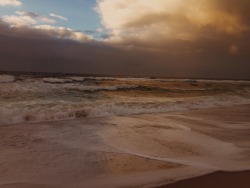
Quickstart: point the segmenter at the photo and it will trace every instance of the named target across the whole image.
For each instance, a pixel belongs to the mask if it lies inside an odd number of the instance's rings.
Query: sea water
[[[113,116],[124,116],[138,114],[150,114],[174,111],[179,111],[215,107],[221,107],[242,104],[250,104],[250,81],[214,80],[174,79],[167,79],[120,77],[95,77],[74,75],[70,75],[22,74],[15,75],[9,74],[2,74],[0,77],[0,125],[7,125],[34,122],[52,121],[73,119],[86,118],[93,118]]]

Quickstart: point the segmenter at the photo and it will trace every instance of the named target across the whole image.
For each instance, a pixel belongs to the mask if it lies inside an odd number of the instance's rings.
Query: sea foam
[[[15,80],[15,76],[9,75],[0,75],[0,83],[5,83],[14,82]]]
[[[128,116],[138,114],[146,114],[163,113],[165,112],[228,106],[243,104],[250,104],[250,82],[237,82],[231,81],[227,82],[191,81],[187,79],[183,80],[176,80],[172,79],[163,81],[163,79],[137,78],[91,77],[71,76],[59,77],[23,76],[1,75],[0,78],[0,125],[7,124],[16,124],[30,122],[52,121],[83,118],[109,117],[112,116]]]

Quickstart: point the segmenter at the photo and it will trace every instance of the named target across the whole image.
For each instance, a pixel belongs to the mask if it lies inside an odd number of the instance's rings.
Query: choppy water
[[[226,81],[204,80],[172,79],[129,78],[103,77],[92,77],[70,76],[51,77],[39,75],[20,75],[16,76],[10,75],[0,75],[0,125],[9,124],[15,124],[27,122],[32,122],[62,120],[93,117],[117,116],[147,113],[155,113],[214,107],[228,106],[240,104],[250,104],[250,81]]]

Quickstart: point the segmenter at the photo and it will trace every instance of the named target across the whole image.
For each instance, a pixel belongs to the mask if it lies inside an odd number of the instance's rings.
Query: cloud
[[[16,13],[21,16],[26,16],[37,20],[40,21],[51,24],[55,23],[57,22],[53,19],[49,18],[45,16],[40,15],[34,12],[33,12],[17,11]]]
[[[29,31],[38,32],[43,35],[48,37],[62,39],[75,40],[73,41],[83,42],[91,40],[93,40],[93,37],[87,33],[86,34],[82,32],[73,30],[72,29],[64,27],[49,25],[57,22],[53,19],[51,19],[33,12],[16,11],[16,15],[4,16],[0,19],[4,23],[9,27],[11,27],[13,30],[18,29],[23,30],[25,27],[27,31]]]
[[[0,6],[18,6],[22,5],[21,1],[15,0],[0,0]]]
[[[39,30],[45,33],[46,33],[46,35],[59,38],[65,39],[69,39],[77,41],[86,41],[94,39],[91,36],[78,31],[75,31],[69,28],[59,27],[57,27],[49,25],[37,25],[39,26],[35,26],[34,28]]]
[[[48,14],[52,17],[66,21],[68,20],[66,17],[52,13]]]
[[[237,55],[239,52],[239,47],[235,45],[230,45],[229,49],[229,53],[232,55]]]
[[[206,78],[250,79],[250,56],[250,34],[249,27],[250,23],[249,0],[239,0],[236,5],[235,0],[160,0],[98,0],[98,9],[105,27],[100,33],[91,31],[87,33],[53,25],[27,14],[16,13],[17,19],[25,18],[24,23],[30,23],[12,27],[12,23],[8,20],[0,20],[0,66],[2,70],[36,71],[55,72],[70,72],[90,74],[98,74],[144,76],[152,76]],[[88,33],[94,36],[101,35],[98,41],[92,38]]]
[[[192,41],[198,38],[213,38],[222,34],[239,36],[239,35],[250,30],[249,24],[245,20],[245,12],[242,11],[243,7],[243,3],[237,2],[237,4],[231,0],[228,1],[224,0],[167,0],[117,0],[99,0],[96,8],[100,15],[104,26],[111,31],[111,38],[109,38],[109,42],[118,43],[128,43],[135,45],[135,43],[152,44],[164,44],[171,40],[181,40]],[[250,6],[250,3],[244,0],[240,0],[246,5]]]
[[[249,79],[250,65],[249,63],[250,35],[241,40],[237,40],[226,37],[219,40],[214,41],[207,39],[193,41],[192,44],[181,41],[170,42],[169,46],[160,51],[153,48],[139,48],[127,46],[115,46],[108,43],[99,42],[92,40],[86,40],[82,42],[70,39],[72,31],[65,31],[65,28],[60,29],[49,26],[40,26],[40,28],[22,27],[9,27],[8,23],[0,21],[0,64],[1,70],[8,70],[48,72],[69,72],[91,74],[126,75],[141,76],[187,77],[218,78],[240,78]],[[240,49],[240,53],[235,53],[236,49]]]
[[[51,19],[33,12],[17,11],[16,10],[16,15],[11,15],[3,16],[2,19],[6,22],[16,27],[25,26],[35,25],[40,23],[44,23],[53,24],[57,22],[53,19]]]
[[[2,20],[8,23],[13,26],[18,27],[32,25],[37,24],[37,21],[34,19],[28,16],[23,16],[11,15],[9,16],[4,16],[3,15]]]

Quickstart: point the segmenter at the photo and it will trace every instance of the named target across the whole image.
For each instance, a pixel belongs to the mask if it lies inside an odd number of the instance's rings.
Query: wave
[[[173,111],[180,111],[192,109],[197,109],[228,106],[244,104],[250,104],[250,100],[239,96],[230,96],[220,95],[222,96],[204,97],[196,97],[185,99],[186,98],[172,99],[148,99],[144,100],[144,99],[121,98],[117,99],[94,102],[90,103],[91,102],[63,102],[65,101],[57,102],[49,102],[45,103],[32,101],[30,102],[8,103],[0,105],[0,115],[1,113],[0,122],[1,125],[8,124],[17,124],[31,122],[40,122],[47,121],[66,120],[84,118],[88,117],[93,118],[99,117],[120,116],[125,116],[129,115],[142,114],[161,113]]]
[[[67,89],[71,89],[79,91],[93,91],[91,92],[96,91],[110,91],[123,90],[134,89],[138,87],[139,86],[129,85],[123,85],[107,86],[89,86],[81,85],[83,86],[70,85],[72,86],[68,86],[64,87]]]
[[[68,90],[83,91],[95,92],[96,91],[108,91],[123,90],[136,88],[139,86],[133,85],[124,84],[118,85],[101,85],[97,84],[79,83],[72,82],[72,80],[70,79],[49,78],[45,78],[41,80],[27,79],[24,81],[20,81],[12,83],[7,88],[5,84],[0,85],[0,94],[4,92],[6,93],[9,92],[23,92],[21,93],[29,92],[44,93],[53,91],[57,90],[59,92],[64,92]],[[15,77],[4,77],[0,78],[0,82],[9,83],[14,81]],[[82,82],[80,78],[73,78],[76,80],[76,79],[80,82]]]
[[[72,82],[72,79],[62,78],[43,78],[43,80],[42,78],[43,82],[48,83],[68,83]]]
[[[43,82],[47,83],[56,84],[61,83],[59,84],[67,83],[82,82],[86,80],[87,80],[89,79],[85,77],[81,77],[73,76],[73,77],[57,78],[50,78],[52,77],[46,78],[42,78]]]
[[[175,111],[233,105],[238,104],[250,104],[249,98],[250,94],[249,85],[250,82],[237,84],[216,84],[212,85],[200,84],[194,87],[184,83],[185,82],[196,83],[196,80],[180,80],[176,83],[154,83],[164,81],[164,79],[138,78],[91,77],[72,76],[62,77],[48,77],[22,76],[0,75],[0,124],[15,124],[29,122],[35,122],[61,120],[91,117],[123,116],[137,114],[157,113]],[[166,81],[177,81],[173,80],[166,79]],[[146,83],[143,81],[150,81]]]
[[[0,83],[8,83],[16,81],[15,80],[15,76],[9,75],[0,75]]]
[[[79,77],[75,76],[73,77],[68,77],[73,81],[80,82],[85,80],[85,77]]]

